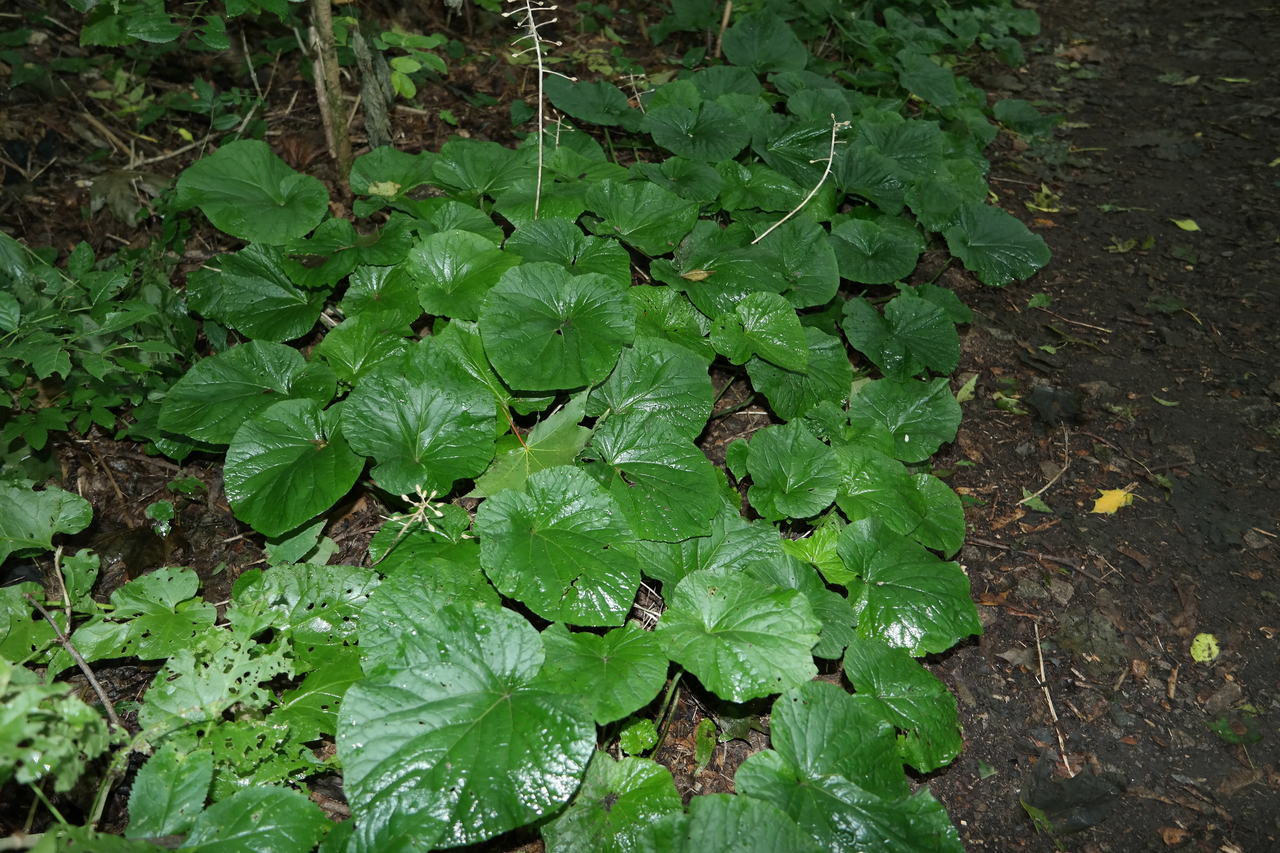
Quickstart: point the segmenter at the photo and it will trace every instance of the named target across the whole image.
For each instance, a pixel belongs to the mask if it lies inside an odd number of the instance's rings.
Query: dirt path
[[[1280,9],[1247,2],[1211,7],[1179,0],[1162,4],[1076,1],[1041,6],[1046,26],[1026,73],[978,81],[990,91],[1060,105],[1073,151],[1042,151],[996,163],[994,175],[1005,206],[1033,218],[1055,252],[1054,264],[1027,287],[965,293],[981,317],[967,338],[967,370],[980,373],[978,399],[969,405],[955,457],[973,462],[951,481],[982,503],[970,509],[971,543],[962,553],[988,628],[982,640],[938,662],[937,670],[959,695],[967,748],[956,765],[931,782],[972,850],[1053,850],[1053,839],[1034,832],[1018,797],[1048,812],[1065,849],[1094,851],[1199,850],[1280,851],[1280,747],[1274,725],[1280,710],[1280,465],[1280,374],[1276,367],[1280,287],[1280,221],[1275,206],[1280,177],[1275,118],[1280,111],[1280,76],[1273,61]],[[1114,515],[1090,513],[1099,490],[1131,486],[1135,501]],[[1222,654],[1207,664],[1191,659],[1191,640],[1202,631],[1216,636]],[[1052,480],[1042,495],[1051,515],[1017,503]],[[1038,211],[1025,210],[1043,181],[1058,199],[1042,194]],[[997,392],[1028,415],[1013,414],[995,405]],[[1035,293],[1047,294],[1048,305],[1028,307]],[[1173,220],[1193,220],[1200,231],[1182,230]]]

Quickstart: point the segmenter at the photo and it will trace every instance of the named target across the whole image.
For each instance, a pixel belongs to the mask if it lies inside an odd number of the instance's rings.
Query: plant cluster
[[[161,666],[138,708],[139,732],[119,748],[149,755],[134,783],[125,850],[156,850],[147,839],[185,834],[186,850],[425,850],[476,843],[536,821],[549,850],[961,850],[943,806],[906,776],[944,767],[962,748],[954,698],[917,660],[981,631],[963,568],[950,560],[964,540],[961,499],[928,467],[931,454],[954,437],[962,412],[949,384],[968,310],[943,287],[906,283],[933,238],[986,284],[1029,277],[1049,260],[1045,243],[988,201],[982,149],[992,136],[981,93],[931,55],[1030,23],[1003,3],[966,9],[923,2],[916,14],[886,10],[841,19],[850,46],[885,59],[833,76],[772,5],[739,15],[723,36],[724,63],[688,71],[632,99],[612,84],[539,75],[550,102],[575,121],[549,124],[516,149],[464,138],[416,155],[383,147],[357,158],[350,177],[362,226],[331,214],[324,185],[291,169],[259,141],[230,142],[180,175],[176,200],[244,244],[190,275],[185,298],[203,318],[233,332],[225,349],[197,363],[163,396],[158,427],[176,438],[225,449],[224,489],[237,516],[271,541],[275,565],[240,576],[221,624],[191,571],[173,567],[127,582],[105,607],[88,597],[97,566],[89,552],[59,559],[55,615],[32,620],[33,585],[0,590],[0,655],[60,673],[77,663],[57,640],[64,633],[86,662],[132,657]],[[769,711],[771,746],[737,768],[734,795],[699,796],[685,809],[668,770],[653,760],[674,691],[694,683],[729,716]],[[311,563],[328,511],[364,479],[403,508],[371,540],[369,568]],[[0,534],[10,550],[37,550],[85,519],[73,495],[15,487],[0,494],[0,518],[37,506]],[[727,447],[722,470],[697,445],[716,409],[715,377],[750,387],[775,421]],[[38,715],[22,717],[25,735],[88,759],[108,748],[105,734],[73,713],[57,731]],[[339,771],[352,818],[329,828],[319,808],[290,786]],[[0,686],[34,708],[71,700],[24,678]],[[33,783],[47,774],[34,751],[0,771]],[[623,166],[587,130],[644,155]],[[642,590],[660,591],[661,613],[637,606]],[[845,686],[814,680],[821,668],[842,673]],[[58,829],[83,844],[89,828]]]

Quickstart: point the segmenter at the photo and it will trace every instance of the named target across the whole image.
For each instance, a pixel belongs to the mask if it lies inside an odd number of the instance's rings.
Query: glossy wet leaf
[[[845,303],[842,327],[851,344],[869,358],[885,375],[902,378],[919,375],[927,370],[943,375],[952,373],[958,365],[960,350],[959,338],[954,325],[941,308],[928,300],[902,293],[885,304],[883,314],[864,299],[854,298]]]
[[[796,422],[788,425],[767,427],[754,433],[751,438],[747,467],[752,483],[747,495],[752,505],[766,521],[786,518],[803,519],[816,515],[826,509],[836,497],[840,474],[835,453]]]
[[[649,111],[642,122],[642,128],[651,134],[655,142],[675,155],[701,162],[714,163],[733,158],[750,142],[750,132],[734,113],[714,101],[705,101],[694,107],[671,105],[661,106]]]
[[[706,363],[714,359],[715,353],[707,339],[710,328],[710,319],[696,309],[685,295],[671,287],[661,286],[633,286],[628,291],[628,297],[636,308],[637,339],[643,336],[658,338],[674,343],[696,354]]]
[[[295,853],[300,850],[309,850],[321,840],[330,825],[330,821],[316,804],[298,791],[276,787],[255,787],[241,790],[212,805],[198,816],[184,842],[185,847],[207,853]]]
[[[915,268],[924,246],[923,239],[913,226],[899,218],[885,217],[873,220],[857,219],[848,220],[832,228],[831,241],[842,277],[861,284],[883,284],[907,277]]]
[[[776,530],[762,522],[751,522],[741,516],[735,507],[723,506],[711,521],[709,534],[676,542],[641,541],[637,546],[637,553],[643,573],[661,582],[666,587],[672,587],[688,574],[701,569],[742,570],[750,561],[781,556],[781,541]]]
[[[373,457],[377,464],[371,473],[377,484],[395,494],[411,493],[420,488],[427,492],[447,493],[456,480],[479,475],[493,458],[496,408],[492,393],[466,373],[445,348],[430,339],[417,344],[399,359],[388,360],[365,376],[348,398],[342,412],[343,429],[356,452]]]
[[[924,774],[949,763],[964,746],[960,734],[956,701],[944,684],[912,658],[906,650],[892,647],[878,639],[855,638],[849,645],[844,656],[844,673],[855,689],[855,700],[891,724],[902,733],[899,743],[899,752],[905,762]]]
[[[948,649],[964,637],[981,633],[982,629],[972,600],[968,578],[959,564],[944,562],[915,541],[890,530],[873,518],[849,523],[841,533],[837,548],[840,558],[857,578],[846,583],[850,601],[858,618],[858,632],[861,636],[877,638],[918,656]]]
[[[297,350],[280,344],[253,341],[239,345],[196,363],[168,391],[160,411],[160,426],[165,430],[186,435],[197,440],[218,444],[228,444],[242,423],[257,412],[285,399],[311,399],[323,405],[331,400],[336,390],[336,379],[332,371],[322,365],[308,364]]]
[[[656,631],[671,658],[695,675],[703,685],[722,698],[736,703],[776,693],[811,679],[817,672],[811,656],[821,625],[803,595],[794,590],[771,587],[744,575],[700,569],[685,576],[676,586]]]
[[[601,221],[590,226],[595,233],[604,236],[615,236],[645,254],[654,257],[672,252],[697,221],[698,205],[689,202],[649,181],[624,183],[608,180],[590,186],[586,199],[588,209],[599,216]]]
[[[616,415],[608,418],[596,427],[586,456],[599,461],[591,470],[605,484],[632,529],[640,538],[663,541],[676,541],[705,534],[721,503],[714,468],[701,450],[662,421],[651,416],[637,414],[628,416]]]
[[[213,775],[212,753],[206,749],[187,751],[169,745],[154,752],[139,769],[131,787],[129,799],[129,824],[124,834],[131,838],[144,838],[187,833],[195,819],[204,809]]]
[[[630,284],[630,256],[618,242],[584,234],[575,222],[569,219],[544,217],[521,224],[506,242],[504,250],[519,256],[526,262],[546,261],[560,264],[572,274],[597,273],[626,284]]]
[[[604,752],[597,752],[592,759],[581,788],[565,812],[541,830],[548,853],[575,853],[588,850],[598,853],[630,853],[638,848],[636,839],[653,822],[668,814],[680,813],[683,807],[669,770],[650,760],[638,758],[614,759]]]
[[[965,518],[960,496],[938,477],[924,473],[914,475],[915,486],[924,500],[925,514],[919,526],[908,532],[911,537],[925,546],[938,551],[947,556],[956,553],[964,543],[965,533]]]
[[[755,292],[748,294],[736,303],[732,311],[721,314],[713,322],[711,336],[713,346],[734,364],[743,364],[754,355],[786,370],[803,372],[808,366],[808,347],[803,328],[790,302],[777,293]]]
[[[438,608],[430,622],[420,626],[441,640],[440,660],[377,674],[353,686],[345,696],[339,718],[338,751],[344,767],[344,788],[356,822],[356,841],[365,849],[425,849],[476,843],[555,812],[577,789],[595,746],[595,726],[575,700],[543,690],[530,683],[543,661],[542,645],[535,630],[521,616],[500,608],[449,604]]]
[[[637,417],[652,417],[668,425],[680,436],[693,441],[702,432],[711,413],[713,390],[706,362],[686,348],[659,338],[638,335],[632,345],[624,349],[613,371],[605,382],[590,391],[586,412],[593,417],[621,415]]]
[[[527,263],[508,271],[489,294],[480,316],[479,327],[488,357],[499,374],[514,390],[544,390],[569,389],[592,384],[604,378],[613,368],[623,347],[634,339],[634,310],[620,282],[596,273],[574,276],[555,263]]]
[[[1016,280],[1028,278],[1049,262],[1051,254],[1043,239],[1006,211],[980,203],[971,203],[959,208],[955,223],[943,231],[950,252],[961,260],[985,285],[1002,286]]]
[[[655,278],[683,291],[698,310],[710,317],[733,311],[740,300],[752,292],[763,291],[779,293],[788,288],[788,283],[773,253],[750,243],[754,235],[741,223],[723,227],[710,220],[701,220],[681,242],[672,260],[660,259],[651,264],[650,271]]]
[[[430,235],[413,247],[403,265],[405,272],[416,285],[422,309],[429,314],[472,320],[477,319],[487,293],[497,282],[504,272],[519,263],[520,257],[503,251],[482,236],[467,231],[451,230]]]
[[[432,182],[472,202],[484,195],[492,196],[512,186],[514,182],[526,176],[532,164],[531,152],[527,149],[510,149],[494,142],[469,139],[455,139],[444,144],[432,167]],[[435,223],[441,231],[453,226]]]
[[[92,519],[93,511],[87,500],[52,485],[38,492],[13,484],[0,484],[0,563],[11,554],[42,550],[53,550],[52,538],[59,533],[77,533],[87,527]]]
[[[946,378],[940,378],[930,382],[889,379],[876,380],[864,385],[849,404],[850,423],[857,431],[887,431],[893,438],[893,455],[903,462],[917,462],[925,460],[943,444],[954,439],[961,417],[960,407],[951,393]]]
[[[489,468],[476,481],[472,496],[481,497],[491,496],[504,489],[521,490],[530,475],[546,468],[571,464],[591,436],[591,430],[579,425],[584,416],[585,399],[583,395],[576,395],[562,408],[541,421],[521,439],[504,435],[505,449],[501,447]]]
[[[306,234],[318,225],[328,209],[328,194],[320,180],[296,172],[272,152],[267,143],[257,140],[241,140],[222,145],[216,152],[197,161],[182,172],[177,181],[175,202],[179,210],[198,206],[214,226],[232,236],[265,244],[278,245]]]
[[[236,516],[268,536],[279,536],[329,508],[350,489],[364,468],[365,460],[352,451],[336,426],[333,413],[321,412],[321,404],[312,400],[286,400],[263,410],[240,426],[228,447],[224,473],[224,488]]]
[[[604,725],[616,721],[643,707],[656,697],[666,681],[669,661],[653,634],[631,623],[601,634],[586,631],[570,632],[560,624],[551,625],[541,633],[547,658],[537,681],[541,687],[586,701],[597,724]]]
[[[410,346],[408,338],[411,332],[408,325],[400,323],[394,314],[370,311],[350,317],[329,331],[312,352],[332,368],[339,381],[351,385],[380,364],[403,356]]]
[[[775,267],[779,269],[788,287],[782,294],[797,309],[827,304],[838,291],[840,278],[836,256],[823,228],[810,218],[799,216],[788,221],[765,237],[759,245],[772,255]]]
[[[822,849],[783,812],[771,804],[760,799],[726,794],[707,794],[691,799],[688,814],[670,815],[656,822],[641,836],[637,851],[641,853],[702,853],[707,850],[722,853],[819,853]]]
[[[902,463],[873,448],[860,444],[848,444],[837,448],[835,452],[840,473],[836,502],[847,520],[854,521],[870,518],[878,519],[895,532],[909,536],[923,524],[928,507],[923,495],[910,474]]]
[[[632,531],[609,493],[581,469],[564,466],[538,471],[528,478],[523,492],[507,490],[488,499],[477,511],[476,530],[481,540],[481,561],[490,579],[503,594],[520,601],[544,618],[579,625],[622,625],[639,585],[639,570],[625,546],[632,539]]]
[[[324,305],[326,292],[303,290],[294,285],[282,268],[282,254],[272,247],[253,244],[234,254],[223,255],[212,261],[210,267],[193,271],[188,280],[188,293],[192,309],[205,316],[225,324],[254,339],[268,341],[286,341],[301,337],[312,329]]]
[[[796,419],[823,400],[839,403],[848,397],[853,375],[847,352],[841,340],[812,327],[805,327],[804,331],[809,352],[807,369],[803,371],[789,371],[757,358],[750,360],[746,367],[754,388],[765,396],[774,412],[784,420]]]

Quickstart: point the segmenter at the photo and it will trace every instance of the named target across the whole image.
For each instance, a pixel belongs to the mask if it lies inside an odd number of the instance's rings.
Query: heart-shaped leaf
[[[555,624],[541,632],[547,657],[538,679],[539,686],[570,696],[581,697],[588,705],[597,723],[603,725],[619,720],[649,703],[665,684],[669,662],[653,634],[632,623],[600,635],[586,631],[570,633],[563,625]]]
[[[394,494],[407,494],[418,490],[447,494],[456,480],[479,475],[493,458],[496,407],[492,393],[464,371],[447,348],[430,338],[419,343],[398,359],[388,360],[365,376],[344,403],[342,418],[344,431],[356,452],[373,457],[378,463],[371,473],[378,484]]]
[[[831,240],[842,277],[863,284],[885,284],[907,277],[915,268],[920,254],[924,248],[924,240],[914,227],[900,218],[885,217],[877,220],[854,219],[845,221],[832,229]]]
[[[845,305],[841,326],[852,345],[862,352],[888,376],[906,378],[930,370],[943,375],[952,373],[958,365],[960,350],[959,338],[954,324],[936,304],[924,299],[903,292],[885,305],[883,315],[862,298],[851,299]]]
[[[214,262],[219,267],[195,270],[189,277],[188,292],[192,309],[205,316],[223,323],[254,339],[278,342],[295,339],[304,335],[312,329],[323,307],[326,295],[325,291],[304,291],[295,286],[283,270],[281,250],[252,243],[239,253],[221,256]]]
[[[650,133],[656,143],[676,155],[700,162],[715,163],[733,158],[750,142],[750,132],[737,116],[728,109],[713,101],[705,101],[694,107],[669,105],[651,109],[640,126]]]
[[[626,296],[624,284],[596,273],[574,276],[557,264],[540,262],[523,264],[508,271],[490,292],[480,315],[479,327],[487,355],[500,375],[513,388],[523,390],[555,390],[585,386],[602,380],[613,368],[623,347],[634,339],[634,309]]]
[[[655,337],[637,336],[632,346],[624,349],[612,373],[602,384],[592,389],[587,402],[587,414],[593,417],[620,415],[657,418],[682,437],[693,441],[703,430],[712,411],[713,389],[705,360],[683,347]]]
[[[76,533],[88,526],[92,518],[92,509],[88,501],[76,495],[52,486],[38,492],[15,485],[0,484],[0,563],[14,552],[21,553],[34,550],[53,550],[52,537],[58,533]]]
[[[840,479],[834,451],[798,423],[794,422],[788,425],[767,427],[752,434],[747,465],[753,483],[747,495],[753,507],[768,521],[786,518],[802,519],[814,516],[826,509],[835,498]]]
[[[1014,281],[1030,277],[1049,262],[1051,254],[1042,237],[1029,231],[1023,223],[1004,210],[980,203],[971,203],[959,208],[954,224],[943,231],[948,247],[985,285],[1002,286]]]
[[[711,336],[714,348],[735,364],[742,364],[754,355],[786,370],[804,372],[808,363],[808,346],[799,318],[791,304],[779,294],[763,292],[748,293],[735,305],[733,311],[719,315],[713,323]]]
[[[520,257],[503,251],[482,236],[467,231],[451,230],[430,235],[412,248],[403,266],[405,272],[418,288],[418,297],[424,311],[434,315],[473,320],[478,318],[481,306],[488,292],[504,272],[520,262]]]
[[[740,702],[780,692],[811,679],[818,673],[811,654],[821,626],[804,595],[794,590],[770,587],[746,575],[702,570],[688,574],[677,584],[656,631],[671,658],[697,676],[704,686],[727,701]]]
[[[541,830],[548,853],[576,853],[589,850],[595,853],[632,853],[637,850],[637,837],[662,816],[682,812],[682,804],[669,770],[653,761],[637,758],[624,758],[616,761],[605,752],[595,752],[581,788],[566,811]]]
[[[507,241],[504,248],[527,262],[545,261],[559,264],[573,274],[599,273],[629,286],[631,280],[630,271],[630,256],[618,242],[586,235],[571,219],[544,217],[521,224]]]
[[[951,393],[944,377],[931,382],[887,379],[873,381],[864,385],[849,404],[850,423],[856,430],[873,433],[886,430],[894,438],[894,456],[905,462],[924,461],[944,443],[954,439],[961,417],[960,407]]]
[[[481,542],[481,562],[494,585],[505,595],[517,599],[544,618],[579,625],[621,625],[631,607],[639,582],[639,570],[625,546],[634,537],[612,497],[583,470],[563,465],[537,472],[528,478],[523,492],[505,490],[483,502],[477,512],[475,526]]]
[[[236,516],[268,536],[282,535],[329,508],[350,489],[363,469],[365,460],[353,453],[335,426],[334,413],[321,412],[322,403],[312,400],[286,400],[275,404],[246,420],[235,433],[227,452],[224,473],[224,488]]]
[[[607,180],[590,186],[586,200],[588,208],[603,220],[590,226],[596,234],[619,237],[623,242],[654,258],[673,251],[681,239],[690,231],[697,219],[698,205],[687,201],[649,181],[623,183]]]
[[[848,396],[853,378],[853,372],[845,346],[840,339],[807,325],[804,330],[808,348],[808,366],[804,372],[786,370],[755,357],[747,363],[747,370],[754,388],[765,396],[774,412],[785,420],[796,419],[823,400],[840,403]]]
[[[223,145],[213,154],[198,160],[181,173],[177,181],[175,203],[179,210],[199,206],[214,226],[233,237],[270,245],[279,245],[306,234],[318,225],[328,209],[328,194],[319,179],[297,173],[272,152],[267,143],[257,140],[240,140]]]

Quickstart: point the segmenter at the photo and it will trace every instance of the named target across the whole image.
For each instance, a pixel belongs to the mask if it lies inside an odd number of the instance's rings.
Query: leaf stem
[[[650,757],[656,755],[662,744],[669,729],[674,713],[674,700],[676,696],[679,683],[684,672],[683,668],[678,668],[669,684],[659,712],[658,717],[661,722],[658,731],[658,737],[654,746],[649,752]]]
[[[787,213],[752,241],[751,245],[757,244],[806,206],[809,201],[817,194],[831,173],[834,157],[835,148],[838,142],[837,135],[839,130],[848,127],[850,122],[837,122],[833,113],[831,117],[832,121],[831,134],[828,154],[825,160],[824,170],[819,180],[797,206]]]

